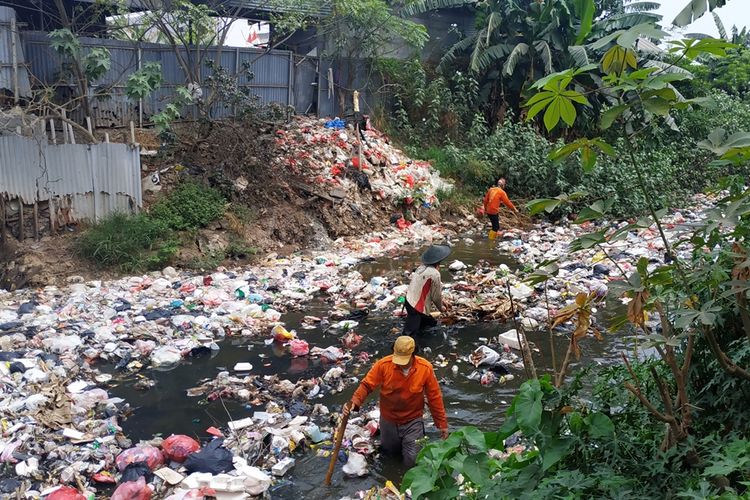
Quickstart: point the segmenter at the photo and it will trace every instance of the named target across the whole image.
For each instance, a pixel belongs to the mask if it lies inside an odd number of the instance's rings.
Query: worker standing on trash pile
[[[422,265],[412,274],[404,303],[407,314],[404,326],[403,334],[412,336],[425,329],[437,325],[437,320],[430,315],[433,307],[443,313],[446,307],[442,299],[442,286],[439,265],[451,252],[451,247],[443,245],[432,245],[421,256]]]
[[[509,198],[504,189],[507,182],[503,177],[497,181],[497,185],[490,188],[485,195],[483,203],[484,212],[489,218],[492,227],[489,233],[489,239],[494,241],[500,228],[499,221],[499,213],[501,204],[512,210],[513,212],[518,213],[517,209]]]
[[[440,430],[441,438],[445,440],[448,436],[448,423],[440,388],[432,366],[427,360],[414,354],[416,346],[414,338],[407,336],[399,336],[393,346],[393,354],[385,357],[375,363],[354,393],[350,402],[344,405],[343,416],[347,415],[353,410],[358,410],[370,394],[379,387],[380,391],[380,427],[381,447],[385,453],[394,455],[401,454],[405,466],[412,467],[415,463],[418,450],[416,441],[424,437],[424,424],[422,416],[424,410],[425,396],[436,427]]]

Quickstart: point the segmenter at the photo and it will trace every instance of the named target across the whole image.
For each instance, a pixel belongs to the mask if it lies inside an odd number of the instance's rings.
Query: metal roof
[[[234,7],[239,7],[270,13],[288,13],[286,12],[299,13],[315,16],[324,16],[332,13],[332,0],[297,0],[295,7],[285,8],[274,4],[268,0],[228,0],[227,5]]]

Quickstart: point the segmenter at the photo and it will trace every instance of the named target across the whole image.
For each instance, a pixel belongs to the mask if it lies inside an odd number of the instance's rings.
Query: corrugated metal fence
[[[15,18],[15,11],[8,7],[0,6],[0,89],[8,89],[15,99],[30,95],[30,85],[27,70],[23,64],[24,60],[23,48],[20,40],[18,27]]]
[[[3,239],[7,237],[6,232],[21,240],[27,237],[36,237],[56,231],[67,224],[84,220],[95,221],[115,212],[136,212],[142,204],[140,169],[140,156],[138,148],[123,144],[106,143],[94,144],[48,144],[46,137],[33,138],[16,135],[2,135],[0,140],[0,231]]]
[[[150,116],[159,112],[171,101],[177,87],[185,85],[186,77],[171,46],[156,44],[136,44],[125,41],[80,37],[84,52],[95,47],[105,47],[110,51],[111,68],[91,89],[92,96],[101,95],[92,99],[92,118],[96,127],[125,126],[131,121],[140,125],[148,122]],[[206,58],[212,59],[230,75],[238,75],[237,86],[251,95],[256,95],[261,103],[294,107],[299,112],[304,112],[312,103],[311,97],[303,92],[295,93],[295,87],[303,88],[310,87],[315,81],[317,74],[304,65],[296,76],[297,66],[292,52],[274,50],[267,53],[259,49],[232,47],[212,47],[206,51]],[[34,78],[40,84],[51,86],[57,84],[59,91],[75,93],[74,85],[59,87],[61,73],[64,69],[63,61],[52,48],[47,33],[39,32],[22,32],[21,36],[27,60]],[[142,101],[129,99],[125,94],[126,78],[149,62],[158,62],[161,66],[163,81],[162,86]],[[234,111],[231,105],[219,103],[210,110],[211,116],[216,118],[231,116]],[[200,71],[203,80],[212,75],[212,71],[204,65]],[[72,118],[82,123],[84,118],[73,114]],[[248,68],[254,77],[249,78],[243,68]],[[186,116],[190,116],[192,110],[187,110]]]

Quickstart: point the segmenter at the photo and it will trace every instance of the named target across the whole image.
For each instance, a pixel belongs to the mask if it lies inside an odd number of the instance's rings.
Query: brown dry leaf
[[[629,321],[634,324],[642,327],[646,319],[646,313],[644,306],[650,294],[646,291],[638,292],[628,306],[627,316]]]
[[[579,292],[576,296],[575,302],[579,307],[583,307],[586,303],[588,296],[587,294],[583,292]]]
[[[600,341],[603,340],[603,337],[598,329],[595,328],[591,331],[593,331],[593,335],[594,335],[596,339]]]
[[[738,256],[735,260],[736,264],[731,273],[733,280],[746,281],[750,278],[750,267],[746,266],[747,258],[747,253],[745,249],[735,242],[732,249],[733,253],[738,254]]]
[[[575,303],[567,306],[562,309],[555,315],[553,324],[552,329],[570,320],[578,313],[578,307]]]

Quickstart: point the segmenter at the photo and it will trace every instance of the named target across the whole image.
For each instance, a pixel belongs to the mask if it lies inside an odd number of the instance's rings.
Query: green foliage
[[[193,182],[183,182],[155,205],[148,214],[129,215],[123,214],[115,214],[94,225],[83,233],[76,243],[76,250],[78,254],[102,267],[115,268],[125,272],[159,269],[168,264],[177,253],[180,243],[173,231],[195,230],[219,218],[224,213],[224,200],[215,190]],[[229,251],[232,257],[237,258],[254,253],[252,249],[235,242]],[[220,261],[225,257],[225,253],[207,258]],[[204,261],[202,267],[217,267],[208,265]]]
[[[101,267],[115,268],[127,272],[162,268],[170,262],[177,250],[176,241],[172,238],[168,227],[160,221],[154,219],[145,214],[134,215],[114,214],[94,225],[80,236],[76,242],[76,250],[78,254]]]
[[[111,59],[109,50],[103,47],[98,47],[90,50],[83,59],[83,66],[85,74],[90,81],[94,81],[99,79],[104,76],[111,67]]]
[[[109,50],[103,47],[98,47],[91,49],[84,57],[82,54],[82,48],[78,38],[69,28],[63,28],[52,31],[48,35],[51,41],[52,48],[61,56],[66,59],[80,62],[84,76],[90,81],[94,81],[100,79],[111,67],[111,59]]]
[[[224,212],[225,201],[217,191],[194,182],[183,182],[165,198],[154,205],[149,213],[151,217],[171,229],[178,230],[194,230],[205,226],[220,217]]]
[[[126,93],[130,99],[141,99],[146,97],[160,86],[163,80],[161,68],[161,64],[154,62],[146,62],[142,68],[130,74],[127,79],[126,84]]]
[[[687,3],[685,7],[679,12],[672,22],[673,25],[680,27],[684,27],[701,17],[707,12],[723,6],[727,3],[728,0],[685,0]]]
[[[326,42],[323,53],[329,58],[366,59],[374,60],[387,55],[393,44],[402,41],[403,45],[420,50],[428,39],[426,28],[422,25],[398,16],[389,2],[382,0],[334,0],[329,3],[330,15],[318,16],[319,3],[314,3],[307,9],[300,9],[300,0],[271,0],[275,13],[272,18],[274,25],[280,26],[282,36],[314,26],[319,34]]]
[[[696,77],[690,83],[689,91],[694,95],[703,95],[715,90],[720,90],[728,94],[738,96],[747,96],[750,90],[750,50],[744,46],[727,52],[727,57],[719,58],[711,57],[701,61],[701,63],[690,68]]]
[[[212,9],[207,5],[186,0],[172,0],[159,8],[138,13],[138,17],[134,18],[126,3],[118,0],[118,15],[112,16],[107,20],[114,37],[123,40],[138,42],[146,42],[166,44],[178,44],[183,46],[216,44],[218,38],[224,29],[218,20],[219,13]]]
[[[461,72],[455,72],[448,78],[427,70],[418,60],[403,61],[388,59],[380,59],[377,63],[377,67],[390,91],[393,99],[395,120],[391,124],[398,136],[408,139],[411,144],[427,145],[443,143],[447,141],[482,140],[487,133],[487,125],[483,115],[478,110],[480,105],[478,83],[472,76]]]
[[[67,28],[63,28],[52,31],[48,35],[51,41],[52,48],[62,56],[73,58],[77,57],[81,48],[80,42],[76,36]]]
[[[623,389],[622,384],[631,380],[631,374],[622,365],[603,368],[583,369],[566,390],[556,390],[546,378],[524,382],[513,400],[502,425],[496,431],[482,432],[472,427],[464,427],[452,433],[447,440],[430,443],[419,454],[416,466],[405,474],[402,490],[410,489],[413,498],[622,498],[626,499],[691,497],[698,490],[705,492],[701,498],[716,497],[722,493],[713,482],[717,475],[731,478],[731,487],[725,493],[741,491],[749,474],[750,446],[747,438],[736,434],[720,436],[709,430],[703,438],[663,452],[659,450],[663,428],[655,422],[632,395]],[[663,367],[654,362],[632,365],[633,374],[646,380],[651,370],[666,375]],[[645,383],[641,390],[652,398],[659,390],[654,383]],[[684,462],[696,453],[703,459],[698,467],[686,467]],[[505,448],[508,437],[520,443],[523,450]],[[720,414],[721,408],[705,407],[706,413]]]

